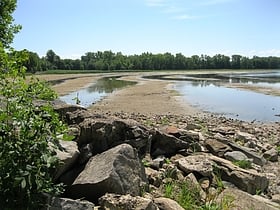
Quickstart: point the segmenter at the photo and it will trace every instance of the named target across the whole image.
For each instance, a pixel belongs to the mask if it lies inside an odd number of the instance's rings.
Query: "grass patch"
[[[251,168],[252,167],[252,163],[248,160],[241,160],[237,161],[233,161],[233,164],[240,167],[240,168],[247,169]]]
[[[187,210],[228,210],[232,208],[234,199],[230,196],[225,196],[218,202],[217,203],[217,198],[218,194],[212,197],[207,195],[207,196],[206,200],[203,200],[200,193],[199,188],[195,186],[189,181],[178,181],[173,180],[173,181],[165,183],[163,187],[164,193],[163,191],[164,196],[171,199],[176,201],[182,207]]]

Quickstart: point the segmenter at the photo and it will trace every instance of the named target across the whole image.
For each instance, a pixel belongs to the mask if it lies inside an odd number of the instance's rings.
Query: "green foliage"
[[[0,44],[1,42],[4,48],[10,47],[9,46],[9,44],[11,44],[15,33],[16,33],[22,28],[20,27],[22,26],[13,24],[14,18],[13,20],[12,14],[16,8],[16,5],[17,1],[15,0],[1,0],[0,3]]]
[[[53,184],[52,177],[55,169],[59,162],[53,153],[58,144],[57,136],[62,133],[66,128],[52,108],[48,103],[40,106],[35,106],[34,101],[38,99],[51,100],[55,98],[56,94],[46,86],[46,84],[33,78],[27,83],[25,79],[25,68],[23,67],[26,57],[25,52],[14,52],[6,53],[0,43],[0,96],[1,100],[0,105],[0,207],[6,209],[34,209],[40,202],[42,193],[59,194],[62,190],[62,186]]]
[[[189,182],[190,181],[174,181],[174,180],[171,182],[167,182],[169,183],[164,184],[164,193],[165,197],[167,197],[176,201],[185,209],[189,210],[198,209],[201,204],[199,192],[197,188],[192,186]]]
[[[248,169],[252,167],[252,165],[251,161],[247,160],[241,160],[237,161],[233,161],[233,163],[241,168],[246,169]]]
[[[234,199],[232,196],[228,195],[224,195],[223,198],[218,201],[217,198],[220,192],[218,191],[216,195],[211,196],[207,194],[207,196],[206,201],[202,198],[198,187],[194,185],[189,181],[188,180],[184,181],[178,181],[173,180],[173,181],[165,183],[164,186],[164,193],[163,191],[165,197],[172,199],[178,202],[178,204],[187,210],[229,210],[233,207],[233,203]]]

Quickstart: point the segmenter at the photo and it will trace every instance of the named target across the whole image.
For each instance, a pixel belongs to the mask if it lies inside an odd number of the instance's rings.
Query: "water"
[[[180,82],[175,85],[175,89],[181,93],[185,99],[193,105],[204,111],[211,112],[230,118],[243,120],[248,121],[252,121],[254,120],[264,122],[275,121],[279,121],[280,119],[276,114],[280,114],[280,97],[277,97],[253,92],[249,91],[223,87],[224,86],[218,86],[213,83],[207,85],[196,82]]]
[[[77,100],[79,100],[79,105],[83,106],[84,107],[88,107],[97,102],[101,100],[106,96],[111,93],[124,87],[136,84],[136,82],[121,80],[120,81],[119,76],[115,77],[105,77],[98,80],[90,86],[84,89],[70,93],[70,94],[63,96],[60,97],[61,100],[69,104],[77,104]]]
[[[268,86],[274,88],[280,88],[280,71],[274,71],[276,72],[245,74],[218,74],[188,75],[184,76],[187,81],[176,83],[175,88],[177,90],[182,94],[184,98],[194,106],[204,111],[220,114],[226,117],[248,121],[259,121],[263,122],[280,121],[280,97],[256,93],[251,91],[229,88],[222,86],[222,84],[229,83],[240,83],[261,86]]]

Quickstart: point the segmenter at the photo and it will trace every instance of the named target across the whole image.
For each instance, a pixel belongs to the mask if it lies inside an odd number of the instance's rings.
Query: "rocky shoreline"
[[[208,205],[216,205],[225,209],[280,209],[280,179],[278,175],[280,171],[279,163],[280,129],[279,122],[269,124],[253,122],[246,122],[208,115],[146,115],[138,113],[110,112],[105,113],[90,111],[80,107],[57,103],[53,105],[69,126],[69,133],[75,136],[74,141],[66,142],[60,142],[65,151],[57,155],[64,163],[56,174],[57,181],[65,183],[67,187],[64,198],[49,198],[50,209],[74,209],[195,209]],[[196,192],[196,203],[192,208],[182,207],[177,194],[187,182],[189,192]]]

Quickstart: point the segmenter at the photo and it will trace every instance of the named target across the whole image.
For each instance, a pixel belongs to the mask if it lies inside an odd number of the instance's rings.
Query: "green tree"
[[[20,32],[18,31],[22,28],[21,27],[20,25],[13,24],[14,18],[13,20],[12,14],[15,10],[17,1],[15,0],[1,0],[0,3],[0,41],[2,44],[4,48],[6,48],[12,43],[14,36],[15,33]]]

